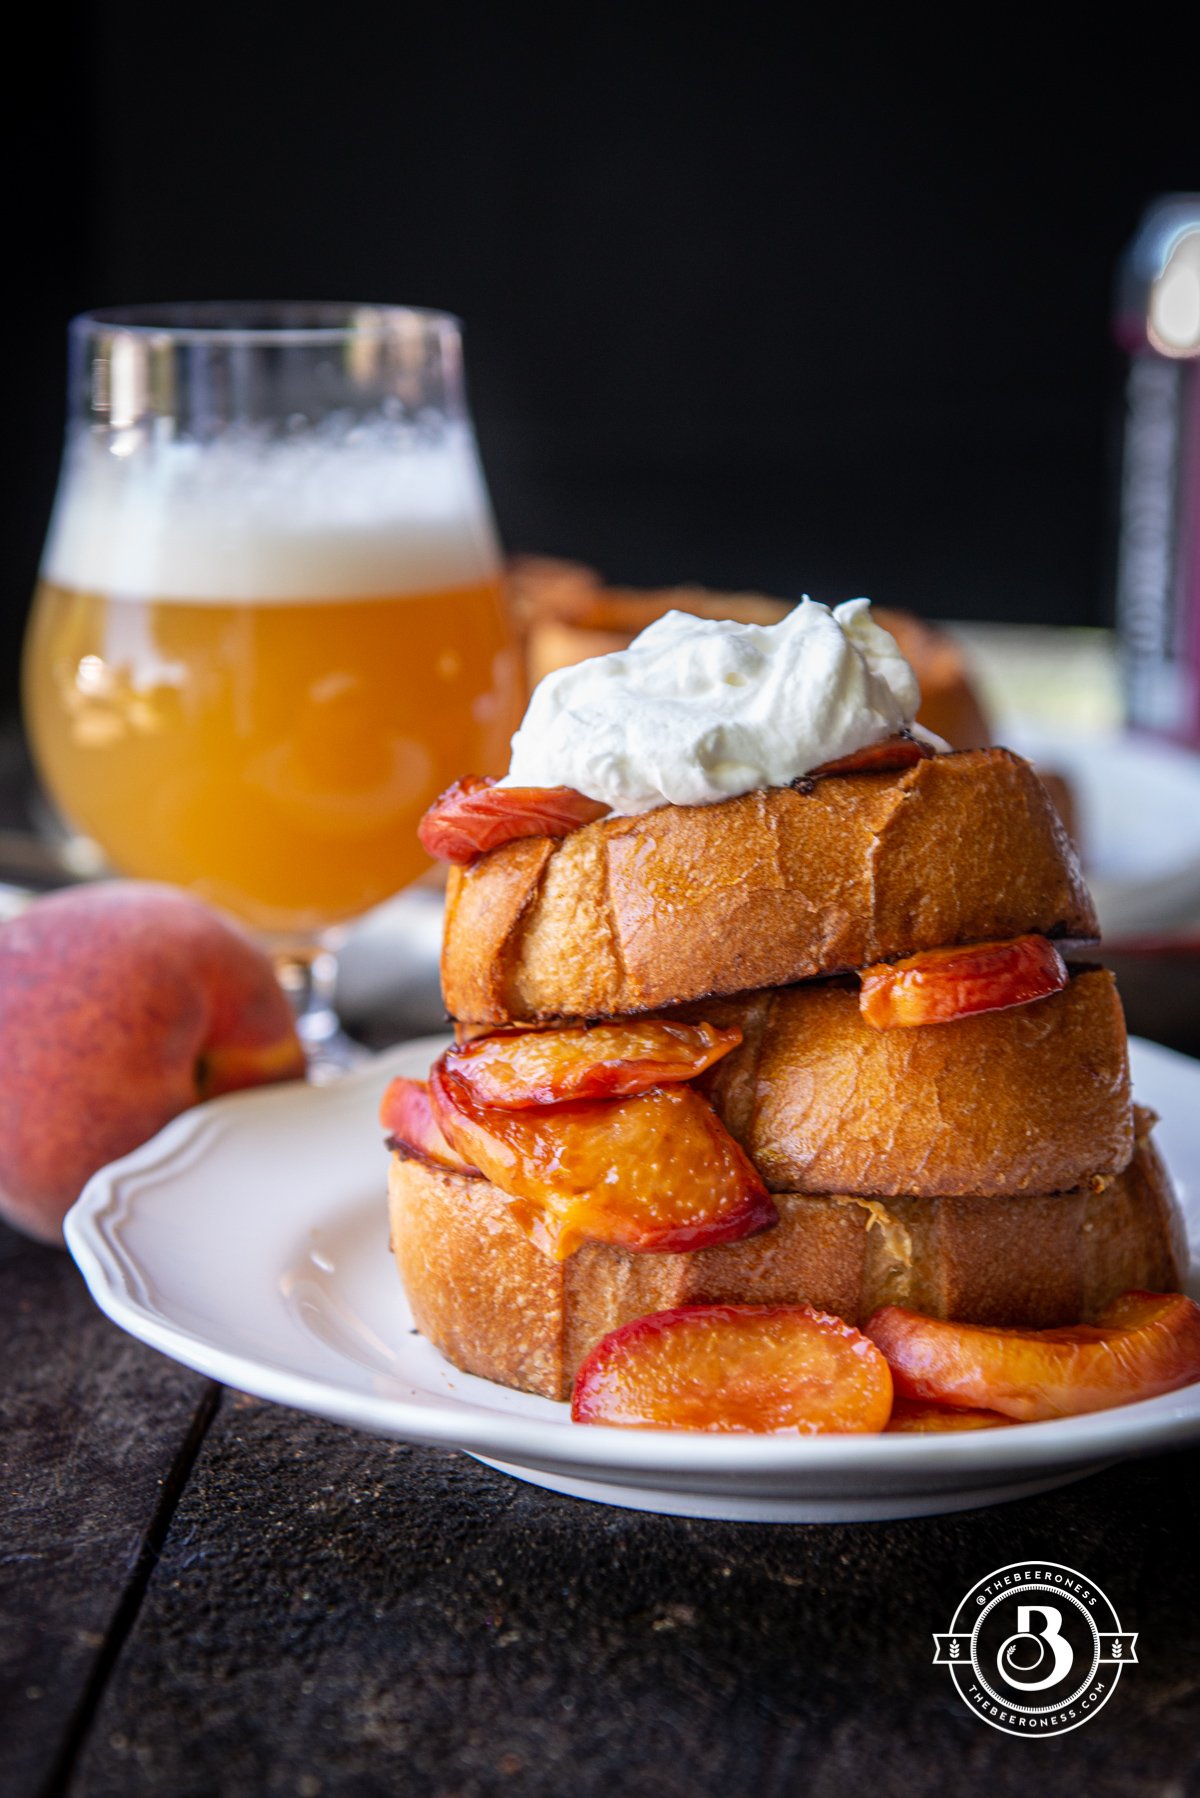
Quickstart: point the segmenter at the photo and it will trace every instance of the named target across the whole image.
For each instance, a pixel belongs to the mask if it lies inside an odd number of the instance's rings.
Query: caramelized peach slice
[[[1014,1420],[992,1410],[960,1408],[928,1401],[896,1398],[891,1417],[886,1427],[888,1433],[935,1433],[958,1432],[1012,1426]]]
[[[1026,1004],[1063,989],[1069,975],[1058,949],[1042,935],[1027,935],[1009,940],[938,949],[865,969],[861,975],[860,1008],[865,1020],[876,1029],[919,1026],[950,1022],[962,1017]]]
[[[890,1361],[898,1395],[962,1407],[992,1409],[1017,1420],[1032,1421],[1100,1410],[1167,1392],[1200,1378],[1200,1307],[1184,1295],[1128,1292],[1109,1305],[1092,1324],[1036,1331],[1008,1330],[935,1320],[895,1306],[884,1307],[869,1320],[865,1329]]]
[[[935,751],[929,746],[906,733],[900,733],[812,769],[806,778],[813,779],[853,773],[899,771],[933,755]]]
[[[427,853],[435,858],[463,865],[511,840],[537,836],[562,837],[608,813],[609,807],[590,799],[571,788],[503,788],[487,777],[466,776],[441,794],[420,820],[418,836]]]
[[[804,1305],[756,1306],[708,1305],[662,1312],[633,1321],[604,1337],[583,1363],[575,1381],[571,1414],[575,1422],[635,1427],[813,1435],[827,1433],[877,1433],[886,1426],[892,1403],[892,1383],[887,1363],[871,1342],[851,1325]]]
[[[710,1025],[641,1021],[480,1037],[447,1053],[446,1067],[463,1080],[480,1103],[510,1110],[579,1100],[631,1096],[657,1085],[693,1079],[743,1040],[740,1028],[720,1029]]]
[[[759,1175],[703,1097],[687,1084],[659,1087],[630,1098],[515,1111],[480,1105],[467,1084],[442,1061],[435,1065],[430,1084],[435,1118],[452,1147],[508,1196],[512,1217],[542,1251],[561,1261],[587,1240],[620,1244],[633,1251],[690,1250],[739,1239],[777,1222],[777,1213]]]
[[[465,1162],[448,1143],[434,1116],[427,1083],[398,1075],[390,1082],[380,1103],[379,1119],[390,1141],[416,1158],[453,1172],[478,1176],[478,1171]]]

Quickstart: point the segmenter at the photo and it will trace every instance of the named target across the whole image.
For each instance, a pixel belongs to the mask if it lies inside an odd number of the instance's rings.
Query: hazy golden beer
[[[72,320],[67,442],[24,655],[25,718],[39,774],[69,823],[93,838],[119,872],[184,884],[236,913],[259,932],[308,944],[411,884],[428,866],[414,835],[422,810],[463,771],[502,772],[524,697],[515,640],[503,600],[499,551],[463,386],[458,323],[447,315],[398,307],[289,304],[131,308]]]
[[[434,794],[465,771],[502,772],[522,700],[518,663],[498,579],[493,577],[429,592],[389,596],[250,600],[116,597],[44,579],[38,591],[25,657],[25,714],[40,772],[62,810],[123,872],[187,884],[265,932],[303,934],[360,914],[410,883],[428,864],[415,838],[416,821]]]

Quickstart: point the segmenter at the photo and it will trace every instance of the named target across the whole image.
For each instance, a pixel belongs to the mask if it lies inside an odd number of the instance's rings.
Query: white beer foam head
[[[124,458],[105,440],[80,436],[68,449],[43,561],[43,577],[65,587],[127,599],[261,603],[429,593],[474,583],[496,573],[499,549],[470,431],[451,427],[426,440],[363,429],[331,442],[312,432],[267,443],[248,434],[203,447],[189,442],[140,443]]]

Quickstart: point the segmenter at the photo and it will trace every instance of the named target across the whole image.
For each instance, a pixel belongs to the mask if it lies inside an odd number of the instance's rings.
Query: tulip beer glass
[[[276,948],[308,962],[332,932],[415,880],[428,866],[414,834],[421,811],[463,769],[501,772],[521,701],[519,663],[502,593],[498,549],[463,388],[458,324],[447,315],[395,307],[198,305],[95,312],[70,326],[70,413],[62,472],[25,649],[25,714],[36,763],[53,800],[121,872],[180,883],[234,913]],[[310,1037],[333,1027],[328,1014],[308,1019]]]

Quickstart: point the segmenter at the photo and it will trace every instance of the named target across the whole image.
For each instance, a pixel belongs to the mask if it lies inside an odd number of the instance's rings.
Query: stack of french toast
[[[928,1318],[1026,1333],[1090,1323],[1129,1289],[1176,1292],[1185,1263],[1181,1219],[1144,1110],[1131,1097],[1124,1018],[1111,974],[1085,959],[1098,925],[1071,843],[1035,771],[1001,747],[940,754],[903,732],[794,780],[703,805],[669,804],[624,817],[560,788],[545,795],[464,780],[429,813],[425,841],[451,862],[441,976],[457,1039],[424,1082],[395,1081],[380,1113],[391,1142],[390,1237],[418,1329],[459,1368],[554,1400],[569,1397],[580,1367],[613,1330],[683,1306],[806,1307],[858,1327],[889,1306]]]

